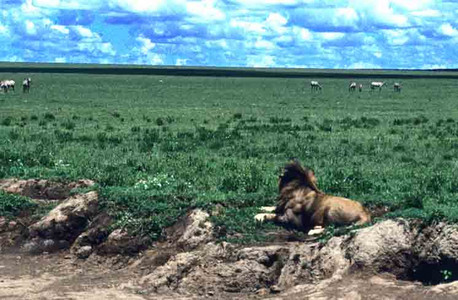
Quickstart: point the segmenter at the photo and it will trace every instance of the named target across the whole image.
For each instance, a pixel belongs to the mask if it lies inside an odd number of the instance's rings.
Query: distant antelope
[[[311,81],[311,90],[313,91],[322,90],[322,86],[316,81]]]
[[[23,92],[26,93],[26,92],[28,93],[30,89],[31,82],[31,78],[27,78],[25,79],[24,79],[22,84],[23,88]]]
[[[4,80],[0,82],[0,90],[1,88],[4,92],[8,92],[11,88],[14,92],[15,88],[15,81],[13,80]]]
[[[6,82],[7,81],[0,81],[0,90],[1,90],[6,93],[7,91],[8,93],[8,86]]]
[[[359,87],[358,85],[359,92],[362,92],[363,86],[363,84],[359,84]]]
[[[351,82],[349,86],[349,91],[353,91],[352,92],[356,90],[356,86],[357,86],[356,82]]]
[[[381,89],[385,83],[386,82],[371,82],[371,90],[375,90],[373,89],[378,88],[380,92],[381,90]]]
[[[15,88],[15,81],[13,80],[5,80],[8,89],[12,89],[14,92]]]
[[[401,84],[396,82],[395,84],[394,82],[394,91],[397,92],[401,92],[402,87]]]

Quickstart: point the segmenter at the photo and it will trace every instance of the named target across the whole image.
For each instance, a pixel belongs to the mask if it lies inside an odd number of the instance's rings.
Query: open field
[[[384,79],[388,85],[382,92],[370,92],[368,86],[373,78],[367,73],[357,80],[366,86],[363,92],[348,93],[348,82],[362,74],[347,72],[345,78],[328,77],[318,79],[324,88],[322,92],[311,93],[308,78],[258,78],[140,75],[32,73],[0,73],[0,79],[12,78],[18,83],[26,76],[32,77],[31,94],[23,94],[18,86],[16,92],[0,93],[0,177],[49,178],[64,180],[88,178],[96,181],[106,209],[118,219],[116,226],[124,226],[138,233],[158,237],[164,227],[172,224],[191,207],[202,207],[210,211],[217,207],[223,212],[212,220],[219,226],[221,238],[231,237],[235,233],[241,233],[249,240],[262,239],[262,229],[270,226],[255,223],[252,218],[259,206],[275,204],[279,168],[292,156],[315,170],[320,188],[328,193],[352,198],[372,207],[387,206],[391,212],[388,216],[420,217],[428,220],[444,218],[452,222],[458,221],[458,106],[457,98],[458,80],[451,78],[398,78],[404,87],[402,93],[392,92],[393,79]],[[0,215],[12,214],[24,199],[0,194]]]

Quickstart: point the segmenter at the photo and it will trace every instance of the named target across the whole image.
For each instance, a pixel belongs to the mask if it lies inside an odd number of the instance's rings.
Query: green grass
[[[211,211],[217,204],[225,207],[223,214],[213,220],[230,235],[237,232],[258,241],[270,226],[253,224],[252,218],[259,206],[276,204],[278,169],[293,156],[315,170],[320,188],[328,193],[352,198],[371,206],[389,206],[392,216],[458,221],[458,104],[456,100],[457,80],[444,78],[402,79],[403,93],[394,93],[390,87],[395,80],[386,80],[389,86],[380,93],[366,90],[372,78],[359,79],[365,86],[365,92],[348,93],[348,84],[353,73],[348,71],[348,78],[320,78],[323,92],[311,93],[308,79],[292,78],[183,77],[144,75],[107,75],[40,73],[34,74],[0,73],[1,78],[11,78],[18,82],[27,75],[33,78],[30,95],[18,91],[0,95],[0,177],[43,178],[70,180],[89,178],[98,182],[103,205],[116,219],[116,226],[130,228],[133,232],[157,238],[162,231],[190,208],[199,207]],[[5,201],[5,194],[0,194],[0,201]]]

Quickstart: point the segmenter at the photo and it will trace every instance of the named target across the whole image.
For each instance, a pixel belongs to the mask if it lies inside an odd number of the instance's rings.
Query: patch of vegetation
[[[0,190],[0,216],[10,217],[14,217],[20,215],[20,213],[29,210],[33,210],[39,206],[30,199],[30,198],[12,194],[10,194]]]

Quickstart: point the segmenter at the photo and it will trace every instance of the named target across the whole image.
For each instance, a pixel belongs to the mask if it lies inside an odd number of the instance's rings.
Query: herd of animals
[[[0,91],[6,93],[10,90],[15,90],[15,80],[2,80],[0,83]],[[363,88],[363,84],[361,83],[357,84],[356,82],[351,82],[349,86],[349,91],[356,91],[357,87],[359,92],[362,92]],[[30,89],[31,82],[31,78],[25,78],[22,83],[24,93],[28,93]],[[380,92],[385,83],[386,82],[371,82],[370,86],[371,90],[379,89]],[[317,91],[322,90],[322,85],[320,85],[318,81],[311,81],[310,85],[312,91]],[[395,92],[401,92],[402,87],[400,83],[395,82],[393,86]]]
[[[16,84],[14,80],[3,80],[1,81],[0,82],[0,91],[4,92],[5,93],[9,92],[10,90],[15,91],[15,86]],[[23,91],[24,93],[28,93],[30,89],[31,83],[31,78],[25,78],[22,83]]]
[[[363,88],[363,84],[361,83],[351,82],[349,86],[349,91],[351,92],[356,91],[357,87],[359,92],[362,92]],[[373,90],[377,89],[381,92],[382,87],[385,86],[385,82],[371,82],[370,88]],[[320,85],[318,81],[311,81],[310,85],[312,91],[317,91],[322,90],[322,86]],[[400,83],[396,82],[393,85],[393,87],[395,92],[401,92],[402,87]]]

